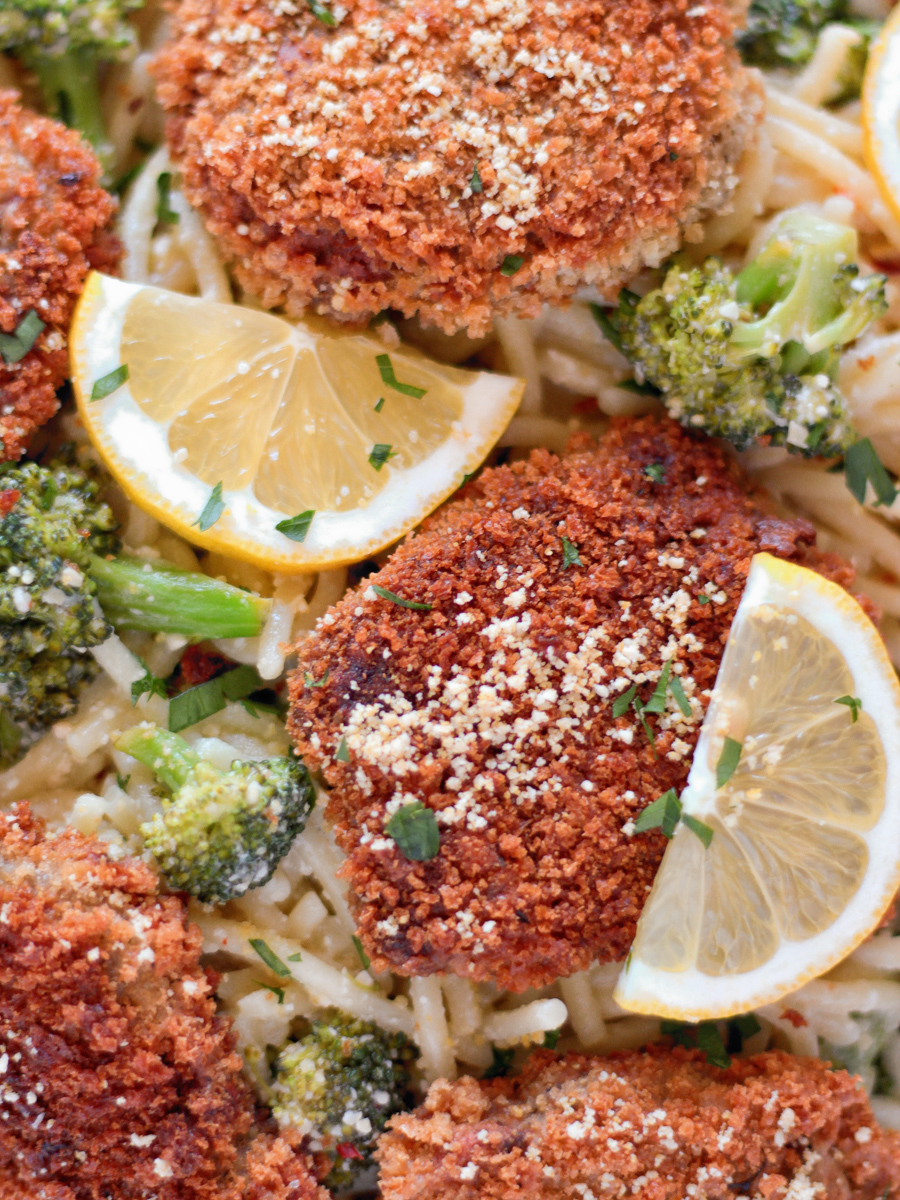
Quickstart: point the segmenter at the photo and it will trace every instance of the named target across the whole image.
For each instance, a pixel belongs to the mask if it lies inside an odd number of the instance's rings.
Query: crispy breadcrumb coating
[[[448,971],[519,991],[625,955],[666,843],[661,832],[633,835],[633,820],[659,794],[684,785],[699,730],[753,553],[762,550],[813,565],[849,585],[853,570],[807,548],[816,536],[810,524],[773,517],[720,447],[669,420],[621,421],[594,449],[584,436],[563,459],[543,450],[510,467],[487,470],[395,552],[385,567],[337,604],[298,648],[289,726],[299,754],[333,786],[326,810],[343,851],[360,935],[375,969],[417,975]],[[415,799],[436,811],[441,851],[431,861],[409,862],[385,829],[392,814]],[[670,690],[663,715],[647,718],[654,746],[631,707],[614,717],[612,704],[630,688],[646,703],[664,666],[669,658],[693,711],[685,718]],[[433,609],[411,611],[377,595],[371,584]]]
[[[734,1200],[735,1195],[778,1200],[885,1200],[900,1196],[900,1135],[878,1127],[860,1080],[821,1061],[773,1051],[735,1062],[726,1070],[707,1065],[700,1052],[651,1046],[645,1051],[593,1058],[575,1053],[560,1057],[544,1050],[533,1055],[516,1079],[437,1081],[419,1110],[394,1117],[379,1144],[383,1200],[505,1200],[629,1196],[644,1200]]]
[[[214,1013],[213,980],[199,965],[201,934],[186,922],[182,899],[158,896],[156,876],[140,860],[111,858],[104,843],[69,830],[50,838],[22,804],[0,819],[0,1198],[40,1200],[328,1200],[312,1177],[310,1160],[270,1126],[255,1105],[228,1022]]]
[[[46,326],[31,349],[18,363],[0,362],[0,437],[3,459],[20,458],[33,432],[58,410],[56,391],[68,376],[67,335],[72,313],[89,270],[115,271],[121,249],[108,227],[117,205],[99,185],[102,167],[84,139],[58,122],[22,108],[14,91],[0,91],[0,331],[13,333],[25,315],[33,310]]]
[[[495,314],[537,315],[543,301],[564,302],[582,283],[595,283],[609,297],[645,263],[658,264],[701,217],[722,207],[735,187],[737,162],[761,115],[758,81],[742,68],[731,44],[732,20],[723,0],[486,0],[326,0],[318,7],[340,20],[329,27],[304,0],[182,0],[174,12],[172,40],[157,62],[160,99],[170,115],[167,137],[183,171],[185,190],[230,259],[239,282],[269,307],[284,305],[293,316],[306,309],[357,322],[389,307],[451,332],[467,325],[473,338],[488,329]]]

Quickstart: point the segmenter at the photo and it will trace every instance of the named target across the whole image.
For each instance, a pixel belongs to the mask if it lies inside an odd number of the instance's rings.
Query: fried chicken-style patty
[[[267,1124],[241,1074],[241,1063],[228,1022],[214,1014],[213,980],[199,966],[201,933],[186,923],[182,899],[157,895],[157,879],[144,863],[109,856],[106,844],[70,830],[50,838],[23,804],[0,819],[0,1197],[57,1200],[328,1200],[313,1178],[311,1161]]]
[[[349,860],[344,868],[362,940],[375,967],[415,975],[449,971],[517,990],[544,984],[600,961],[623,959],[666,844],[661,832],[633,835],[633,820],[669,787],[681,789],[753,553],[761,550],[816,565],[847,586],[854,576],[847,565],[809,550],[811,525],[774,518],[715,442],[688,433],[674,422],[649,419],[619,423],[594,449],[584,437],[565,458],[537,450],[527,462],[487,470],[395,552],[383,569],[341,600],[298,647],[289,725],[298,753],[332,785],[326,813]],[[410,861],[385,828],[394,813],[416,800],[436,812],[441,850],[431,861]],[[646,703],[668,658],[693,711],[685,718],[670,691],[663,715],[647,718],[655,748],[632,708],[614,717],[613,702],[629,690]],[[432,609],[407,609],[376,594],[373,585]]]
[[[12,335],[28,313],[35,312],[45,326],[32,347],[18,362],[0,360],[0,436],[3,459],[19,458],[34,431],[58,411],[56,392],[68,376],[67,336],[72,313],[89,270],[114,271],[121,248],[108,227],[116,202],[100,187],[101,167],[90,147],[79,135],[57,122],[22,108],[14,91],[0,91],[0,331]]]
[[[733,1200],[737,1196],[782,1200],[886,1200],[900,1196],[900,1135],[878,1127],[860,1080],[821,1061],[772,1051],[734,1062],[728,1070],[707,1065],[700,1052],[651,1046],[646,1051],[617,1054],[605,1058],[537,1052],[528,1060],[522,1074],[514,1079],[437,1081],[419,1110],[394,1117],[379,1144],[383,1200],[508,1200],[603,1196],[658,1200]]]
[[[307,309],[358,322],[390,307],[451,332],[467,325],[473,337],[487,330],[495,314],[537,315],[543,301],[562,302],[587,282],[610,296],[645,263],[658,264],[701,217],[722,207],[735,185],[737,163],[761,115],[757,78],[743,69],[731,44],[732,22],[723,0],[483,0],[342,0],[329,26],[311,5],[270,0],[182,0],[174,13],[172,39],[157,62],[160,99],[169,113],[168,138],[183,172],[185,190],[230,259],[239,282],[269,307],[284,305],[293,316]]]

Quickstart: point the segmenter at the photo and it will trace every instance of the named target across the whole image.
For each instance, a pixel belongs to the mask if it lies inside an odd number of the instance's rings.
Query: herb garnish
[[[316,510],[307,510],[295,516],[284,520],[276,524],[275,529],[283,534],[291,540],[300,543],[304,541],[308,533]]]
[[[122,791],[126,791],[131,777],[130,773],[124,776],[117,772],[116,777],[117,785]]]
[[[322,688],[327,682],[331,671],[327,667],[322,677],[318,680],[313,679],[309,672],[304,671],[303,676],[304,686],[312,688]]]
[[[202,533],[210,528],[218,521],[225,509],[225,504],[222,498],[223,481],[215,485],[207,502],[198,518],[193,524],[199,527]]]
[[[506,1076],[514,1058],[515,1051],[513,1047],[502,1049],[491,1044],[493,1062],[484,1072],[481,1078],[486,1079],[498,1078]]]
[[[509,254],[504,257],[500,267],[500,274],[506,277],[512,277],[519,271],[524,264],[525,260],[523,256]]]
[[[315,17],[324,25],[335,28],[338,24],[338,20],[326,5],[319,0],[307,0],[308,7]]]
[[[265,686],[255,669],[248,665],[243,665],[176,695],[169,703],[169,731],[178,732],[224,709],[227,701],[237,701]]]
[[[167,694],[167,688],[165,680],[154,675],[149,669],[143,659],[138,656],[138,661],[145,671],[143,676],[131,684],[131,695],[133,708],[136,704],[138,699],[144,694],[157,695],[165,698]]]
[[[567,538],[563,535],[562,539],[563,553],[563,569],[565,570],[574,565],[582,566],[583,564],[579,556],[579,548]]]
[[[714,831],[710,826],[689,814],[682,813],[681,820],[684,825],[700,839],[706,849],[708,849],[714,835]]]
[[[555,1049],[559,1041],[561,1034],[561,1029],[557,1028],[557,1029],[546,1031],[544,1036],[543,1047],[549,1049]]]
[[[288,956],[287,961],[290,962],[298,962],[302,960],[302,954],[298,951]]]
[[[607,310],[596,303],[591,302],[589,306],[594,319],[606,338],[615,348],[624,353],[621,337],[607,314]]]
[[[627,691],[623,693],[614,701],[612,710],[614,719],[625,715],[635,696],[637,684],[633,684]]]
[[[419,801],[415,801],[405,805],[392,815],[385,825],[385,832],[395,840],[399,849],[409,861],[429,861],[438,855],[440,847],[440,835],[434,812]]]
[[[380,413],[384,407],[385,401],[385,397],[380,397],[374,406],[374,410],[376,413]]]
[[[897,496],[897,490],[889,474],[879,459],[870,439],[865,437],[853,445],[845,452],[844,463],[846,484],[851,493],[860,504],[864,504],[867,490],[867,483],[871,483],[876,496],[876,505],[891,505]]]
[[[122,386],[129,378],[129,368],[127,364],[123,364],[94,382],[89,400],[94,401],[105,398]]]
[[[156,209],[156,220],[158,224],[170,225],[178,223],[180,218],[178,213],[172,210],[170,203],[170,198],[172,179],[172,173],[167,171],[159,174],[156,184],[158,199]]]
[[[852,723],[856,723],[858,719],[858,712],[863,708],[862,699],[848,695],[845,695],[836,699],[834,703],[845,705],[850,708]]]
[[[376,443],[368,456],[368,463],[379,473],[384,465],[392,458],[396,456],[391,444],[384,444]]]
[[[37,338],[46,326],[34,310],[30,310],[19,322],[12,334],[0,332],[0,354],[7,365],[19,362],[32,348]]]
[[[697,600],[699,604],[704,605],[711,603],[711,598],[704,594],[697,594]]]
[[[415,610],[426,611],[432,611],[433,607],[431,604],[423,603],[410,600],[401,597],[377,584],[372,584],[372,589],[379,597],[402,607]]]
[[[473,194],[481,194],[483,191],[483,184],[480,175],[477,163],[476,162],[469,184],[470,189]]]
[[[658,462],[647,465],[643,470],[643,474],[657,484],[661,484],[665,482],[665,468],[662,463]]]
[[[390,356],[386,354],[376,355],[376,362],[383,382],[397,391],[414,398],[422,398],[426,393],[426,389],[398,381],[396,377]]]
[[[672,838],[679,822],[683,823],[687,828],[696,835],[707,849],[710,845],[714,832],[708,825],[689,814],[683,813],[681,802],[674,788],[670,788],[642,811],[634,824],[634,831],[639,834],[658,827],[667,839]]]
[[[350,757],[346,737],[342,737],[337,749],[335,756],[336,761],[343,763],[349,763]]]
[[[669,689],[679,709],[686,718],[692,716],[692,709],[684,691],[683,686],[679,677],[675,674],[669,682]]]
[[[364,970],[369,970],[371,963],[364,949],[359,936],[353,935],[352,940],[358,956]]]
[[[666,695],[669,685],[669,677],[671,672],[672,660],[668,659],[665,663],[651,697],[643,707],[644,712],[656,714],[660,714],[665,711],[666,701]]]
[[[279,1005],[282,1005],[284,1001],[285,989],[282,987],[273,986],[258,980],[253,981],[259,986],[275,994]]]
[[[738,765],[742,751],[742,744],[726,735],[716,768],[716,776],[717,788],[721,788],[730,780]]]
[[[709,1064],[724,1068],[730,1066],[731,1060],[721,1036],[716,1021],[707,1021],[696,1025],[673,1020],[663,1019],[660,1024],[660,1033],[672,1037],[676,1044],[690,1048],[695,1047],[703,1052]]]
[[[279,977],[287,978],[291,976],[290,970],[285,964],[270,948],[264,940],[257,938],[250,938],[249,944],[268,967]]]

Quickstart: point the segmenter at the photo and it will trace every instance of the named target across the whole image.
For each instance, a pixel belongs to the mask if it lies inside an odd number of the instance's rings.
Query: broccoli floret
[[[736,276],[715,258],[700,266],[672,265],[661,287],[640,298],[624,291],[617,310],[600,317],[606,329],[635,366],[638,380],[657,387],[670,414],[684,424],[726,438],[742,449],[760,441],[810,455],[841,455],[856,439],[845,400],[834,383],[841,347],[859,336],[886,308],[883,275],[859,276],[856,232],[802,209],[787,212],[755,260]]]
[[[141,827],[142,837],[170,886],[207,902],[223,903],[267,882],[305,824],[314,805],[315,793],[306,768],[298,759],[285,757],[233,763],[226,772],[201,759],[180,736],[146,722],[128,730],[116,741],[116,747],[150,768],[168,795],[162,800],[163,811]]]
[[[845,15],[848,7],[847,0],[752,0],[748,10],[745,29],[736,36],[737,45],[744,62],[750,65],[769,68],[785,67],[796,68],[808,62],[814,52],[820,31],[828,23],[841,20]]]
[[[51,724],[71,713],[83,688],[99,669],[88,651],[108,639],[114,627],[182,635],[193,639],[252,636],[260,632],[268,604],[264,600],[199,573],[185,572],[161,560],[153,563],[117,555],[116,518],[101,496],[102,482],[96,471],[62,461],[43,466],[32,462],[6,466],[0,477],[0,768],[9,764]]]
[[[402,1034],[388,1034],[372,1022],[355,1019],[332,1009],[321,1019],[313,1020],[308,1034],[288,1043],[278,1055],[273,1093],[273,1113],[282,1125],[294,1127],[307,1137],[310,1151],[329,1155],[334,1165],[325,1182],[333,1188],[347,1187],[358,1173],[371,1165],[376,1142],[391,1115],[409,1107],[406,1096],[408,1075],[405,1064],[415,1057],[415,1049]]]
[[[101,111],[98,70],[101,63],[122,61],[133,53],[136,42],[134,32],[126,20],[127,14],[142,7],[144,0],[0,0],[0,50],[15,55],[37,75],[47,110],[81,132],[94,146],[102,159],[108,159],[109,147]]]

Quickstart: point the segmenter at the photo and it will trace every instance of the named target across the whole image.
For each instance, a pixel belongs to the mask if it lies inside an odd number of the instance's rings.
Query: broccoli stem
[[[47,109],[71,128],[78,130],[93,145],[104,167],[109,167],[112,151],[103,122],[98,75],[98,59],[91,49],[83,48],[62,54],[53,55],[34,53],[27,55],[27,63],[37,74]]]
[[[157,780],[172,793],[177,792],[186,782],[191,772],[201,760],[191,749],[187,742],[178,735],[152,725],[138,725],[126,730],[115,742],[116,748],[134,758],[152,771]]]
[[[115,628],[180,635],[195,639],[251,637],[260,634],[270,602],[198,572],[188,572],[162,560],[150,564],[142,560],[125,556],[106,558],[93,556],[88,572],[97,588],[97,599],[106,617]]]

